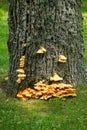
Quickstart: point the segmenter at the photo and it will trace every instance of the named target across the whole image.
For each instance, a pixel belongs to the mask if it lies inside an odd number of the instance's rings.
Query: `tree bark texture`
[[[12,95],[14,95],[19,91],[17,90],[23,89],[32,85],[38,81],[44,79],[48,82],[51,75],[56,72],[64,79],[64,82],[73,84],[74,86],[78,86],[86,81],[86,75],[84,67],[84,60],[83,53],[84,55],[83,32],[83,28],[81,10],[81,0],[8,0],[9,16],[8,22],[9,28],[9,36],[8,45],[10,60],[9,64],[10,64],[8,87],[9,90]],[[25,64],[24,69],[26,73],[26,78],[21,84],[17,84],[16,79],[17,81],[17,74],[16,70],[19,68],[19,64],[20,60],[19,60],[24,54],[25,56]],[[65,63],[59,63],[58,60],[58,56],[61,54],[67,57],[67,62]],[[41,46],[45,48],[46,48],[47,52],[45,54],[41,55],[36,53],[37,51]],[[24,43],[27,43],[26,47],[23,46]]]

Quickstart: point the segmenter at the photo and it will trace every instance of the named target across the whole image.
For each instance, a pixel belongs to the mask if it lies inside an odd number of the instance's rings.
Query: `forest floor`
[[[2,1],[1,3],[0,1],[0,130],[86,130],[87,128],[87,85],[84,85],[78,88],[77,89],[77,97],[73,98],[70,97],[65,99],[66,98],[61,99],[61,100],[57,98],[48,100],[46,101],[38,99],[39,100],[33,99],[28,100],[30,101],[23,101],[16,98],[12,98],[7,96],[5,91],[7,82],[3,79],[6,77],[8,70],[8,56],[7,45],[6,45],[8,37],[7,15],[7,3]],[[85,51],[85,64],[87,69],[87,8],[85,0],[83,0],[83,4],[82,8],[84,19],[84,33]]]

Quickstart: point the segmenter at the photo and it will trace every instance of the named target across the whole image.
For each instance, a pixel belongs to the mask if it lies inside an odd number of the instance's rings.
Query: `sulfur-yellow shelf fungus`
[[[42,80],[40,81],[35,84],[34,83],[34,88],[37,90],[44,90],[42,89],[46,88],[46,83],[45,85],[44,80]]]
[[[23,61],[24,63],[25,59],[25,55],[23,56],[21,56],[20,61],[21,63]]]
[[[25,73],[24,69],[17,69],[16,71],[19,73],[24,74]]]
[[[18,78],[25,78],[27,76],[24,74],[18,74]]]
[[[21,55],[19,67],[21,67],[15,71],[19,74],[18,75],[17,83],[20,84],[22,80],[24,80],[26,77],[25,70],[24,72],[25,59],[25,55],[23,55],[22,57]]]
[[[25,60],[20,60],[20,64],[23,64]]]
[[[22,57],[21,55],[20,62],[20,66],[19,64],[20,68],[23,68],[25,64],[25,55],[23,55]]]
[[[55,82],[60,81],[64,79],[55,73],[54,74],[51,78],[50,76],[50,81],[51,81]]]
[[[60,83],[56,84],[55,85],[56,88],[64,89],[67,88],[65,89],[70,88],[74,87],[70,84]],[[53,85],[54,85],[54,84],[53,83]]]
[[[25,65],[20,65],[20,68],[23,68],[24,66]]]
[[[21,82],[21,78],[18,78],[17,81],[18,84],[22,83]]]
[[[26,61],[23,59],[21,61],[20,59],[20,64],[22,64]]]
[[[63,94],[57,97],[62,98],[72,96],[72,97],[76,97],[77,96],[76,93],[66,93],[68,94]]]
[[[30,98],[31,96],[32,98],[32,92],[31,94],[28,90],[24,90],[22,94],[25,96]]]
[[[72,85],[61,83],[57,82],[59,83],[55,82],[55,84],[53,84],[49,85],[44,83],[44,80],[40,81],[39,82],[35,84],[33,89],[29,88],[26,89],[21,92],[23,93],[19,92],[19,95],[16,96],[19,97],[23,100],[27,100],[31,98],[33,98],[38,99],[38,98],[42,99],[47,100],[51,98],[57,98],[55,97],[60,98],[62,98],[72,96],[73,97],[77,96],[76,91],[73,87]]]
[[[58,60],[58,62],[61,62],[65,63],[67,61],[67,57],[66,57],[63,55],[59,55]]]
[[[23,68],[24,66],[24,64],[20,64],[20,68]]]
[[[17,95],[17,97],[22,98],[23,96],[22,92],[20,91]]]
[[[46,53],[47,50],[43,47],[39,47],[41,48],[35,53],[39,54],[43,54]]]
[[[52,97],[52,95],[48,95],[47,94],[43,95],[40,99],[42,99],[46,100]]]
[[[20,59],[25,59],[25,55],[24,55],[20,57],[22,58]]]

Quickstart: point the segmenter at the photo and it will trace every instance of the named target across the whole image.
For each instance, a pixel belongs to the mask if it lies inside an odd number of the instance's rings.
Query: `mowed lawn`
[[[0,82],[7,73],[8,69],[8,54],[7,45],[8,33],[7,18],[8,15],[7,10],[7,4],[3,2],[0,2]]]
[[[8,35],[7,16],[7,3],[5,2],[0,2],[0,86],[1,86],[0,91],[0,130],[87,130],[87,85],[84,85],[78,88],[77,89],[77,97],[73,98],[68,98],[60,100],[61,99],[51,99],[46,101],[42,100],[40,100],[32,99],[28,101],[24,101],[14,98],[7,97],[4,91],[4,89],[1,89],[2,87],[2,83],[1,83],[6,75],[7,75],[8,69],[8,59],[7,43]],[[82,8],[84,19],[84,35],[85,51],[84,55],[85,59],[85,64],[87,69],[87,5],[86,0],[83,0],[83,4]]]
[[[81,92],[80,90],[78,90],[78,94],[76,98],[69,98],[61,100],[57,99],[53,100],[53,99],[47,101],[39,100],[32,99],[28,101],[22,101],[17,99],[7,98],[6,98],[4,94],[4,97],[0,99],[0,130],[87,130],[87,104],[86,106],[87,100],[87,90],[86,86],[85,86],[81,88]]]

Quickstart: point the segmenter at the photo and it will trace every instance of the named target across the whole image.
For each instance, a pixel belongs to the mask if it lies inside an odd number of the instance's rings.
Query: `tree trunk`
[[[21,89],[23,89],[30,86],[32,87],[34,83],[35,83],[43,79],[45,79],[48,83],[50,76],[52,76],[54,72],[58,73],[61,77],[63,77],[65,83],[70,83],[74,85],[74,86],[78,86],[86,81],[86,73],[84,67],[84,60],[83,56],[84,52],[83,35],[83,28],[81,10],[81,0],[8,0],[9,14],[9,18],[8,22],[9,26],[9,35],[8,46],[10,58],[10,65],[8,87],[9,93],[15,96],[17,92]],[[25,62],[24,69],[26,74],[26,78],[19,84],[17,82],[18,76],[17,78],[18,72],[17,74],[16,70],[19,69],[20,59],[24,54],[25,56]],[[62,54],[67,57],[67,61],[66,63],[62,63],[58,62],[58,56]],[[40,47],[44,47],[47,51],[46,53],[42,54],[38,54],[36,53],[37,51]]]

